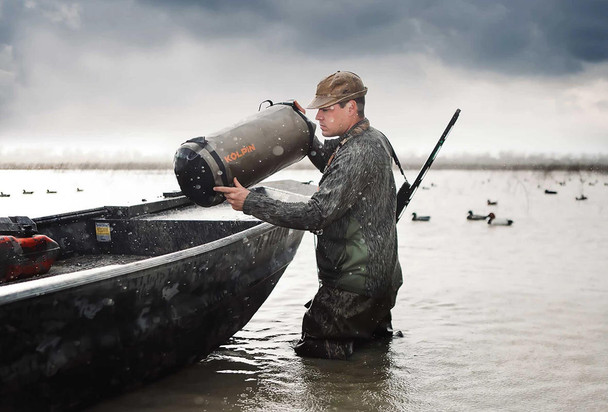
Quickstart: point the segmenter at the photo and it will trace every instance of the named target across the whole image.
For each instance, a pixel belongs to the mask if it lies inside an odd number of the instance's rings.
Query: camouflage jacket
[[[319,280],[323,284],[367,296],[377,296],[394,295],[403,281],[398,257],[396,223],[396,188],[392,170],[392,160],[385,136],[370,126],[368,120],[364,119],[339,138],[327,140],[322,144],[316,137],[308,157],[316,167],[323,172],[318,191],[305,203],[288,203],[272,199],[261,193],[253,191],[247,196],[244,206],[244,212],[275,225],[317,232],[316,254]]]

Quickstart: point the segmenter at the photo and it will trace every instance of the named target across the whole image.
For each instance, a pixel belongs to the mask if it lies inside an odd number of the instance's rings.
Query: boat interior
[[[38,231],[48,236],[60,245],[60,255],[47,275],[67,273],[109,265],[129,263],[154,256],[158,256],[211,242],[242,231],[262,222],[243,214],[239,215],[227,206],[221,205],[211,208],[203,208],[193,204],[184,197],[130,206],[113,206],[35,219]]]
[[[129,263],[182,250],[212,242],[261,224],[260,220],[233,210],[226,202],[207,208],[196,205],[184,196],[171,197],[127,206],[109,206],[31,219],[36,225],[37,232],[47,236],[59,245],[59,255],[47,274],[35,276],[38,278],[112,265]],[[258,188],[274,198],[287,201],[300,201],[308,197],[315,190],[315,186],[289,181],[278,181]]]

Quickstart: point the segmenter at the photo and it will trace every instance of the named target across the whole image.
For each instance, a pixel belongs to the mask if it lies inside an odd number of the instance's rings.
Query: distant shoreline
[[[578,154],[538,153],[522,153],[507,151],[502,151],[495,154],[458,152],[440,154],[433,163],[432,169],[477,170],[494,170],[585,171],[608,172],[608,153],[582,153]],[[75,153],[69,152],[57,153],[33,152],[16,150],[8,151],[0,149],[0,170],[129,170],[173,170],[173,157],[127,153]],[[405,170],[419,170],[426,161],[428,154],[420,154],[409,152],[402,152],[397,154]],[[314,170],[312,163],[304,159],[290,166],[291,169]]]
[[[608,162],[604,159],[600,160],[594,159],[526,159],[517,161],[500,159],[484,159],[464,161],[450,158],[446,159],[437,159],[433,164],[432,168],[436,170],[498,170],[513,171],[520,170],[543,171],[590,171],[608,173]],[[173,170],[173,164],[165,162],[45,162],[33,163],[8,162],[0,164],[0,170],[151,170]],[[405,170],[419,170],[424,163],[424,159],[408,159],[401,162]],[[307,170],[315,170],[313,165],[307,162],[299,162],[289,167],[290,169]]]

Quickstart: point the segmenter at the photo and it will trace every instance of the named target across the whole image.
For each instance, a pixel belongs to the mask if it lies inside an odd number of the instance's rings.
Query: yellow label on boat
[[[97,222],[95,223],[96,237],[98,242],[110,242],[111,240],[111,236],[110,223]]]

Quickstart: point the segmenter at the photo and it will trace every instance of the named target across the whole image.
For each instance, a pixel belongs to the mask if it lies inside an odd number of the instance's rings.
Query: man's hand
[[[214,187],[213,190],[218,192],[222,192],[226,199],[233,209],[238,211],[242,211],[245,200],[250,191],[242,186],[235,176],[234,181],[235,187],[219,186]]]

